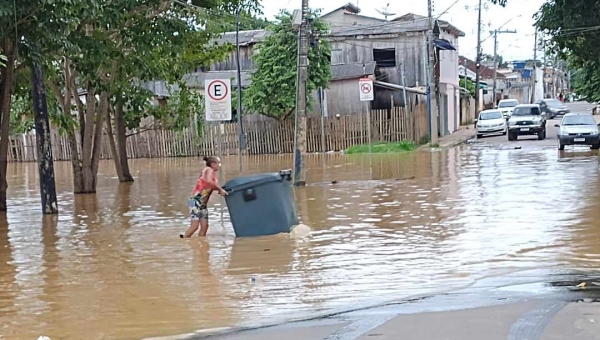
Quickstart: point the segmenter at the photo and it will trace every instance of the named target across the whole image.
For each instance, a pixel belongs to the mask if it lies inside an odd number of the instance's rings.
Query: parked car
[[[476,121],[476,125],[477,137],[481,138],[485,135],[503,133],[501,134],[506,135],[507,131],[507,127],[505,118],[500,110],[485,110],[480,113]]]
[[[542,140],[546,138],[546,116],[542,112],[538,104],[522,104],[515,107],[511,116],[508,122],[508,140],[513,141],[517,140],[518,136],[527,135],[537,135],[539,140]]]
[[[515,99],[504,99],[499,102],[497,107],[502,113],[507,120],[509,119],[512,114],[513,111],[515,106],[519,105],[519,101]]]
[[[536,102],[540,107],[543,113],[545,113],[548,119],[553,119],[559,116],[564,115],[571,112],[570,110],[564,103],[557,99],[543,99]]]
[[[563,117],[560,123],[555,125],[557,129],[558,145],[559,150],[564,150],[566,145],[589,145],[593,149],[600,149],[600,138],[598,126],[593,116],[587,113],[569,113]]]

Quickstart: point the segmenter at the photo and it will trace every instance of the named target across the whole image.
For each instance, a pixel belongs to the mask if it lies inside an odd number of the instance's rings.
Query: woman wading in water
[[[220,158],[213,156],[208,157],[203,157],[206,165],[202,171],[192,192],[192,194],[188,202],[188,205],[190,209],[190,215],[191,223],[189,228],[184,234],[180,234],[180,238],[189,238],[200,228],[199,236],[206,236],[208,229],[208,214],[207,205],[210,197],[213,191],[217,190],[221,196],[226,196],[227,192],[223,188],[219,186],[216,174],[216,172],[220,170],[221,165]]]

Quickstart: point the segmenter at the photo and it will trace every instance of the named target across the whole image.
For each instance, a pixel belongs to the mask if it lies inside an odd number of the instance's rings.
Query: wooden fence
[[[129,158],[189,157],[218,153],[218,143],[220,137],[223,155],[237,155],[239,139],[237,122],[218,125],[207,125],[201,134],[191,129],[176,131],[153,129],[142,131],[131,131],[127,141],[127,153]],[[419,104],[408,110],[399,107],[388,110],[370,111],[371,137],[372,141],[390,141],[411,140],[419,143],[428,133],[428,124],[425,104]],[[272,121],[244,121],[243,126],[246,137],[246,154],[273,154],[292,153],[293,147],[294,125],[293,119],[284,122]],[[325,118],[325,151],[339,151],[344,150],[355,144],[363,144],[367,142],[367,114],[352,114]],[[31,133],[12,137],[8,155],[9,161],[16,162],[36,161],[35,135]],[[322,152],[322,133],[320,117],[309,117],[307,121],[307,148],[309,153]],[[69,160],[71,154],[67,136],[59,135],[53,128],[52,135],[53,159],[59,161]],[[107,159],[111,157],[108,139],[105,134],[101,151],[101,159]]]

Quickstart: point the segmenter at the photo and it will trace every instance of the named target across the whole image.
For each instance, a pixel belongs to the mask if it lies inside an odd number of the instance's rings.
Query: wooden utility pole
[[[295,131],[294,170],[294,185],[301,186],[305,185],[305,172],[303,168],[302,159],[306,152],[307,116],[307,91],[308,69],[308,39],[307,35],[308,25],[308,0],[302,0],[301,15],[301,23],[298,36],[298,63],[297,76],[296,115],[295,119],[296,123]]]
[[[499,30],[495,30],[491,32],[489,32],[493,34],[494,38],[494,56],[493,61],[494,65],[493,86],[493,104],[495,108],[497,101],[496,95],[497,91],[497,70],[498,66],[497,57],[498,59],[497,50],[497,38],[498,34],[507,33],[517,33],[517,31],[515,30],[505,30],[503,31]]]
[[[438,90],[436,85],[435,68],[435,54],[434,35],[433,31],[434,29],[433,6],[432,0],[428,0],[428,6],[429,28],[428,33],[429,71],[428,69],[429,77],[428,93],[429,107],[430,133],[431,144],[433,145],[438,143],[438,104],[437,100],[438,94]]]
[[[245,140],[243,132],[242,105],[242,83],[241,72],[240,49],[239,37],[240,25],[240,16],[243,4],[239,3],[237,8],[236,15],[236,57],[237,79],[237,95],[238,99],[237,112],[238,132],[239,138],[238,156],[239,166],[239,174],[242,175],[243,173],[243,151],[245,148]]]
[[[478,19],[477,40],[476,63],[476,73],[475,94],[476,108],[475,112],[475,116],[478,117],[480,110],[480,77],[481,55],[481,29],[482,7],[482,0],[479,0],[478,13]]]
[[[536,95],[537,71],[537,46],[538,30],[536,26],[535,28],[534,41],[534,47],[533,68],[533,76],[532,74],[533,85],[531,99],[531,103],[535,103],[536,99]]]
[[[31,67],[32,75],[32,88],[33,108],[35,116],[36,145],[42,206],[43,214],[58,214],[52,151],[50,129],[47,106],[43,71],[40,65],[36,63]]]

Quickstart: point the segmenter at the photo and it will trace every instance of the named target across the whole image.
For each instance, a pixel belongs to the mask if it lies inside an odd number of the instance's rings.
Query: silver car
[[[503,113],[504,117],[508,120],[511,116],[515,107],[519,105],[519,101],[515,99],[504,99],[499,102],[497,108]]]
[[[564,116],[560,123],[555,125],[558,131],[558,146],[559,150],[564,150],[565,146],[572,145],[589,145],[593,149],[600,149],[600,138],[598,125],[592,115],[585,113],[569,113]]]
[[[501,133],[506,136],[507,130],[507,125],[503,115],[500,110],[486,110],[481,112],[476,122],[477,137],[481,139],[484,135],[493,134],[497,134]]]
[[[545,114],[542,113],[539,106],[535,104],[523,104],[516,106],[511,117],[508,121],[508,141],[516,141],[520,135],[537,135],[538,139],[542,140],[546,138],[546,119]]]

